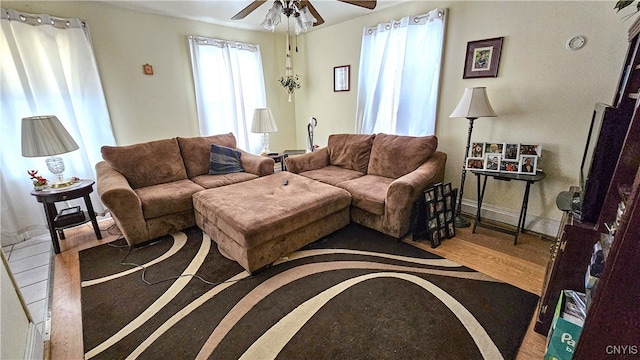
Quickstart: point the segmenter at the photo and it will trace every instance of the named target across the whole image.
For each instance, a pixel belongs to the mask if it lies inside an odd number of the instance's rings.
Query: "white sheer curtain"
[[[397,21],[382,23],[376,27],[364,28],[360,58],[356,120],[356,133],[383,133],[418,136],[435,134],[436,112],[441,64],[444,40],[446,9],[435,9],[424,15],[409,16]]]
[[[56,115],[78,144],[80,149],[70,153],[60,155],[65,161],[65,176],[95,179],[94,165],[101,160],[100,146],[115,144],[103,91],[86,24],[80,19],[65,19],[44,15],[29,14],[1,8],[0,62],[1,111],[0,124],[0,177],[1,233],[3,246],[46,231],[46,220],[43,208],[30,193],[34,189],[26,170],[38,169],[41,176],[52,179],[43,158],[26,158],[21,156],[21,118],[39,115]],[[106,211],[95,190],[91,195],[94,210],[101,215]],[[70,201],[69,205],[85,207],[81,199]]]
[[[238,142],[238,147],[251,153],[260,153],[262,140],[260,134],[255,134],[250,132],[254,109],[266,107],[266,99],[261,55],[259,46],[245,43],[195,36],[188,36],[194,80],[200,135],[205,136],[233,132]]]

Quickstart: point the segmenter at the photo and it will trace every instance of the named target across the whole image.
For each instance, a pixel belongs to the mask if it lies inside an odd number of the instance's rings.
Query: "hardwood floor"
[[[412,241],[409,235],[403,241],[454,261],[533,293],[540,295],[551,243],[537,235],[528,233],[521,235],[517,246],[513,246],[513,237],[492,231],[483,229],[474,234],[468,229],[459,229],[456,238],[443,241],[439,247],[432,249],[427,242]],[[113,223],[110,219],[99,223],[102,231],[103,239],[97,241],[90,224],[65,231],[66,239],[60,242],[61,253],[55,256],[54,283],[50,343],[45,345],[46,354],[52,359],[63,359],[68,360],[83,359],[82,331],[80,294],[79,251],[88,248],[113,241],[119,236],[108,230]],[[544,357],[546,337],[533,332],[533,318],[516,359],[526,360],[533,359],[540,359]]]

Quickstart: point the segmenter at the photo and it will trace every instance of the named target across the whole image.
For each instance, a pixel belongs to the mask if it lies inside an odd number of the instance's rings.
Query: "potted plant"
[[[298,75],[288,75],[284,77],[281,77],[279,81],[280,81],[281,85],[287,90],[289,96],[287,101],[291,102],[291,96],[296,88],[300,90],[301,86]]]

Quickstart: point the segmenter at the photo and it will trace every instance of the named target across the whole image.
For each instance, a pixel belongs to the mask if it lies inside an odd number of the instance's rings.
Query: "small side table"
[[[471,170],[472,173],[476,176],[477,180],[478,199],[477,212],[472,232],[475,233],[477,226],[483,227],[513,235],[514,235],[514,245],[518,244],[517,243],[519,232],[525,232],[525,222],[527,211],[530,188],[531,184],[545,179],[546,175],[544,172],[538,171],[535,175],[489,171]],[[481,209],[488,176],[497,180],[506,181],[516,180],[517,181],[525,181],[526,183],[519,219],[515,232],[488,224],[481,223]],[[484,176],[484,180],[481,186],[481,176]]]
[[[38,191],[32,191],[31,195],[35,196],[37,201],[43,204],[51,237],[52,239],[54,250],[56,254],[60,254],[60,248],[58,234],[59,233],[61,239],[64,239],[64,229],[80,225],[85,223],[91,221],[97,239],[102,239],[101,234],[89,194],[93,191],[93,186],[95,182],[92,180],[84,179],[68,187]],[[55,203],[74,199],[83,197],[87,210],[84,215],[84,220],[62,226],[56,223],[55,219],[58,213]]]
[[[272,153],[265,155],[266,156],[272,159],[273,159],[276,164],[279,163],[281,164],[281,170],[284,171],[285,169],[285,165],[284,160],[286,156],[285,154],[281,153]],[[274,171],[275,173],[275,168]]]

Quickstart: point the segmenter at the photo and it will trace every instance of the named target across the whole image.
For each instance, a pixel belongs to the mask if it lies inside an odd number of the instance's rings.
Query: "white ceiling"
[[[104,0],[101,2],[134,10],[200,21],[237,28],[252,30],[264,30],[260,25],[273,4],[271,0],[264,3],[249,15],[241,20],[231,20],[231,18],[254,0],[234,0],[194,1],[190,0],[178,1],[146,1]],[[310,0],[312,4],[325,21],[319,28],[325,27],[359,17],[384,8],[411,0],[377,0],[377,5],[375,9],[371,10],[334,0]],[[286,23],[284,15],[281,22],[275,31],[286,31]]]

